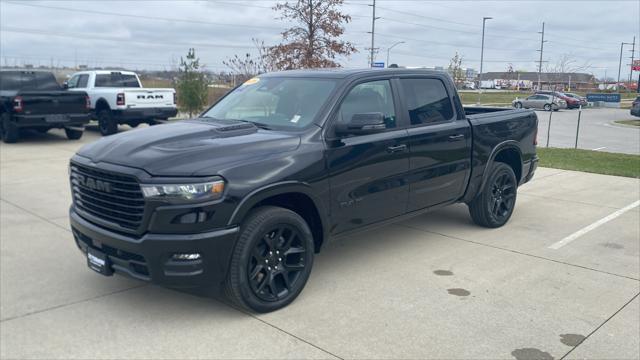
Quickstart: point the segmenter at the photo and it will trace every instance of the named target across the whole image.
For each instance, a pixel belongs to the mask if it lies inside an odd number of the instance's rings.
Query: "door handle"
[[[452,135],[448,137],[449,141],[455,141],[464,140],[465,136],[464,134],[459,134],[455,135]]]
[[[402,145],[392,146],[388,147],[387,150],[389,153],[393,153],[400,152],[407,150],[407,145],[403,144]]]

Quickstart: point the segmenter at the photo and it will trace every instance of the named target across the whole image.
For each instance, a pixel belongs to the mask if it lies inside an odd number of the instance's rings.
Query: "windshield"
[[[262,126],[277,128],[302,128],[312,123],[320,109],[327,100],[336,86],[336,80],[330,79],[295,78],[277,78],[267,77],[263,78],[254,78],[247,81],[225,97],[202,116],[219,119],[251,121]]]

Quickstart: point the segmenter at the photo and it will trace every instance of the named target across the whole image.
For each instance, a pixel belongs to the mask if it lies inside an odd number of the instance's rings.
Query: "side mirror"
[[[68,81],[65,80],[63,83],[63,85],[62,85],[64,89],[68,89],[69,87]]]
[[[370,113],[358,113],[353,115],[349,123],[340,123],[337,125],[335,130],[337,135],[359,135],[370,134],[380,132],[386,130],[386,125],[384,121],[384,114],[379,112],[374,112]]]

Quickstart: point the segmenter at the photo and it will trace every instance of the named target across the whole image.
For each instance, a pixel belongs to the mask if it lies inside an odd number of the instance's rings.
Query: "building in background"
[[[481,74],[481,84],[482,88],[508,89],[511,90],[537,90],[538,82],[538,72],[489,72]],[[596,87],[596,79],[592,74],[582,73],[540,73],[540,90],[560,90],[569,91],[592,90]]]

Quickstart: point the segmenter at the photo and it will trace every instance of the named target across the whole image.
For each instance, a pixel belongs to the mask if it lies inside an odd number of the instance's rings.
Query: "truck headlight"
[[[216,200],[221,198],[223,194],[225,186],[225,181],[221,179],[213,181],[198,183],[174,184],[141,184],[142,191],[145,198],[150,199],[166,200],[174,202],[196,202]]]

